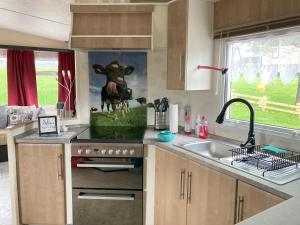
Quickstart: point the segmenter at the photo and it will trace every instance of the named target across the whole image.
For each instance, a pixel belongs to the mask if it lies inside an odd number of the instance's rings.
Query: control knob
[[[87,154],[91,154],[92,150],[91,152],[91,149],[86,149],[85,153]]]
[[[122,153],[123,155],[127,155],[128,154],[128,150],[126,149],[124,149]]]
[[[113,154],[113,149],[109,149],[108,154],[111,155]]]
[[[80,156],[83,152],[83,149],[79,148],[77,151],[77,152]]]
[[[119,150],[118,148],[115,152],[116,155],[119,155],[121,152],[120,148]]]
[[[101,152],[102,155],[105,155],[106,153],[106,149],[102,149]]]
[[[130,155],[134,155],[135,154],[135,150],[133,149],[132,148],[129,152]]]

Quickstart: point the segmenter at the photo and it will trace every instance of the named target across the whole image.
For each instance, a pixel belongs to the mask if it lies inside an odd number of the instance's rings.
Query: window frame
[[[251,39],[268,37],[272,36],[285,35],[293,33],[300,33],[300,27],[292,27],[294,28],[289,28],[273,31],[264,32],[247,35],[233,37],[221,40],[221,45],[222,55],[222,59],[221,63],[227,68],[228,68],[230,55],[230,44],[236,42],[243,41]],[[293,137],[300,137],[300,129],[287,128],[265,124],[255,123],[255,130],[259,133],[265,132],[271,134],[285,135]],[[224,105],[230,98],[231,84],[229,75],[224,75],[222,81],[222,92],[219,111]],[[229,116],[230,109],[228,109],[225,115],[224,124],[228,126],[239,126],[244,128],[249,127],[249,122],[247,121],[238,120],[234,119],[230,119]],[[298,86],[298,91],[300,88]]]

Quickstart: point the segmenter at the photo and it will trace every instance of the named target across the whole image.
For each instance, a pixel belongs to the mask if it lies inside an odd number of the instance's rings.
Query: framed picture
[[[51,134],[58,134],[58,129],[57,116],[40,116],[39,118],[38,116],[38,120],[39,134],[41,136]]]

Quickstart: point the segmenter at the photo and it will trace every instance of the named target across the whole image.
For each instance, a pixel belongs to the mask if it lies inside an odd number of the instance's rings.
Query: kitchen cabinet
[[[187,225],[221,225],[233,225],[234,223],[235,204],[236,188],[236,179],[191,161],[189,164],[188,192],[187,217]]]
[[[6,134],[0,134],[0,145],[6,145],[6,143],[7,145]]]
[[[211,70],[197,70],[197,65],[202,65],[211,66],[213,62],[213,40],[212,36],[213,18],[213,2],[194,0],[177,0],[170,3],[168,7],[168,27],[167,68],[167,88],[175,90],[207,90],[211,88]]]
[[[132,4],[128,5],[117,4],[115,5],[95,5],[71,4],[71,10],[73,17],[71,43],[71,48],[80,48],[95,49],[99,48],[104,49],[152,49],[152,13],[154,8],[153,5],[145,5],[141,4],[137,5]]]
[[[17,171],[18,183],[19,201],[20,219],[22,224],[61,225],[66,224],[65,195],[64,164],[64,150],[63,145],[59,144],[16,144],[17,158]]]
[[[300,0],[274,0],[270,1],[266,0],[223,0],[215,2],[214,27],[214,32],[219,32],[250,26],[266,23],[269,23],[273,21],[286,20],[290,18],[294,19],[300,16]]]
[[[236,215],[236,222],[239,222],[244,220],[261,212],[278,204],[285,200],[272,194],[257,188],[244,182],[240,181],[238,181],[237,195],[237,201],[236,206],[237,204]]]
[[[169,224],[176,225],[182,225],[186,223],[186,184],[188,160],[176,155],[163,150],[157,148],[156,150],[155,175],[155,205],[154,210],[155,212],[154,225],[165,225]]]
[[[164,150],[157,148],[156,152],[155,187],[155,225],[175,224],[182,225],[186,224],[191,225],[197,224],[217,225],[221,224],[226,225],[233,225],[234,223],[236,184],[236,180],[226,175],[220,173]]]

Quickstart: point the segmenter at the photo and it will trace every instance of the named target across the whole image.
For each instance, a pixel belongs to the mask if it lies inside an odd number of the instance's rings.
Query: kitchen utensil
[[[147,103],[147,107],[150,108],[154,108],[155,110],[155,107],[153,103]]]
[[[161,99],[155,99],[154,101],[155,111],[159,111],[159,106],[161,101],[159,100]]]
[[[162,112],[166,112],[169,107],[169,104],[167,96],[166,98],[165,96],[162,100],[163,104],[162,108]]]

